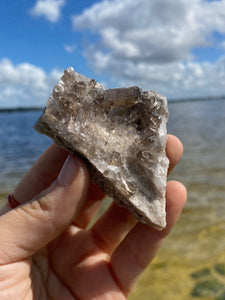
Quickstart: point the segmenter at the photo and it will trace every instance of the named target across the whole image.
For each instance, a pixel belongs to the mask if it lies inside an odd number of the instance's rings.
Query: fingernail
[[[75,158],[71,155],[69,155],[66,160],[59,174],[57,179],[59,183],[66,186],[71,184],[74,179],[76,176],[78,171],[78,167]]]

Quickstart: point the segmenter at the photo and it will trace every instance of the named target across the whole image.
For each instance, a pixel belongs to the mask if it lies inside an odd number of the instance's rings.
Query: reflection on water
[[[152,300],[225,299],[225,190],[225,105],[225,101],[213,101],[178,103],[169,103],[170,116],[168,127],[168,132],[177,135],[184,144],[184,156],[169,178],[182,181],[188,189],[188,201],[181,218],[175,228],[151,266],[147,269],[130,298],[132,300]],[[51,142],[47,137],[38,134],[31,128],[41,112],[21,112],[19,113],[0,113],[0,197],[4,198],[7,193],[11,191],[20,178],[39,155]]]

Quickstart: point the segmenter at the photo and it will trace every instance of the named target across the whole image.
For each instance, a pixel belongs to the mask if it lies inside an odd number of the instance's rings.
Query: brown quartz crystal
[[[129,210],[139,221],[149,224],[158,229],[162,229],[166,227],[165,196],[168,162],[165,151],[167,137],[166,124],[168,117],[167,103],[166,98],[153,91],[144,91],[138,87],[111,89],[106,90],[93,79],[89,79],[75,72],[72,68],[68,68],[55,86],[44,111],[35,125],[36,130],[51,137],[55,142],[72,153],[79,153],[89,164],[93,182],[100,186],[103,192],[112,197],[115,202]]]

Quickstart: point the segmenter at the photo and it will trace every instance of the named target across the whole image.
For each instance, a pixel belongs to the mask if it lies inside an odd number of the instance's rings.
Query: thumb
[[[5,214],[0,217],[0,264],[6,264],[27,258],[56,238],[66,227],[70,225],[73,220],[79,213],[81,207],[85,200],[88,189],[89,177],[87,169],[82,160],[70,155],[67,159],[57,179],[52,184],[52,185],[37,196],[31,201]]]

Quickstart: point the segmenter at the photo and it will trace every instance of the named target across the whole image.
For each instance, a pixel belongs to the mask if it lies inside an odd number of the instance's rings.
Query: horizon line
[[[209,101],[221,100],[225,100],[225,96],[209,96],[207,97],[199,97],[175,99],[168,99],[168,104],[176,103],[189,102]],[[18,106],[16,107],[0,107],[0,112],[7,112],[32,111],[40,111],[45,109],[45,107],[43,106]]]

